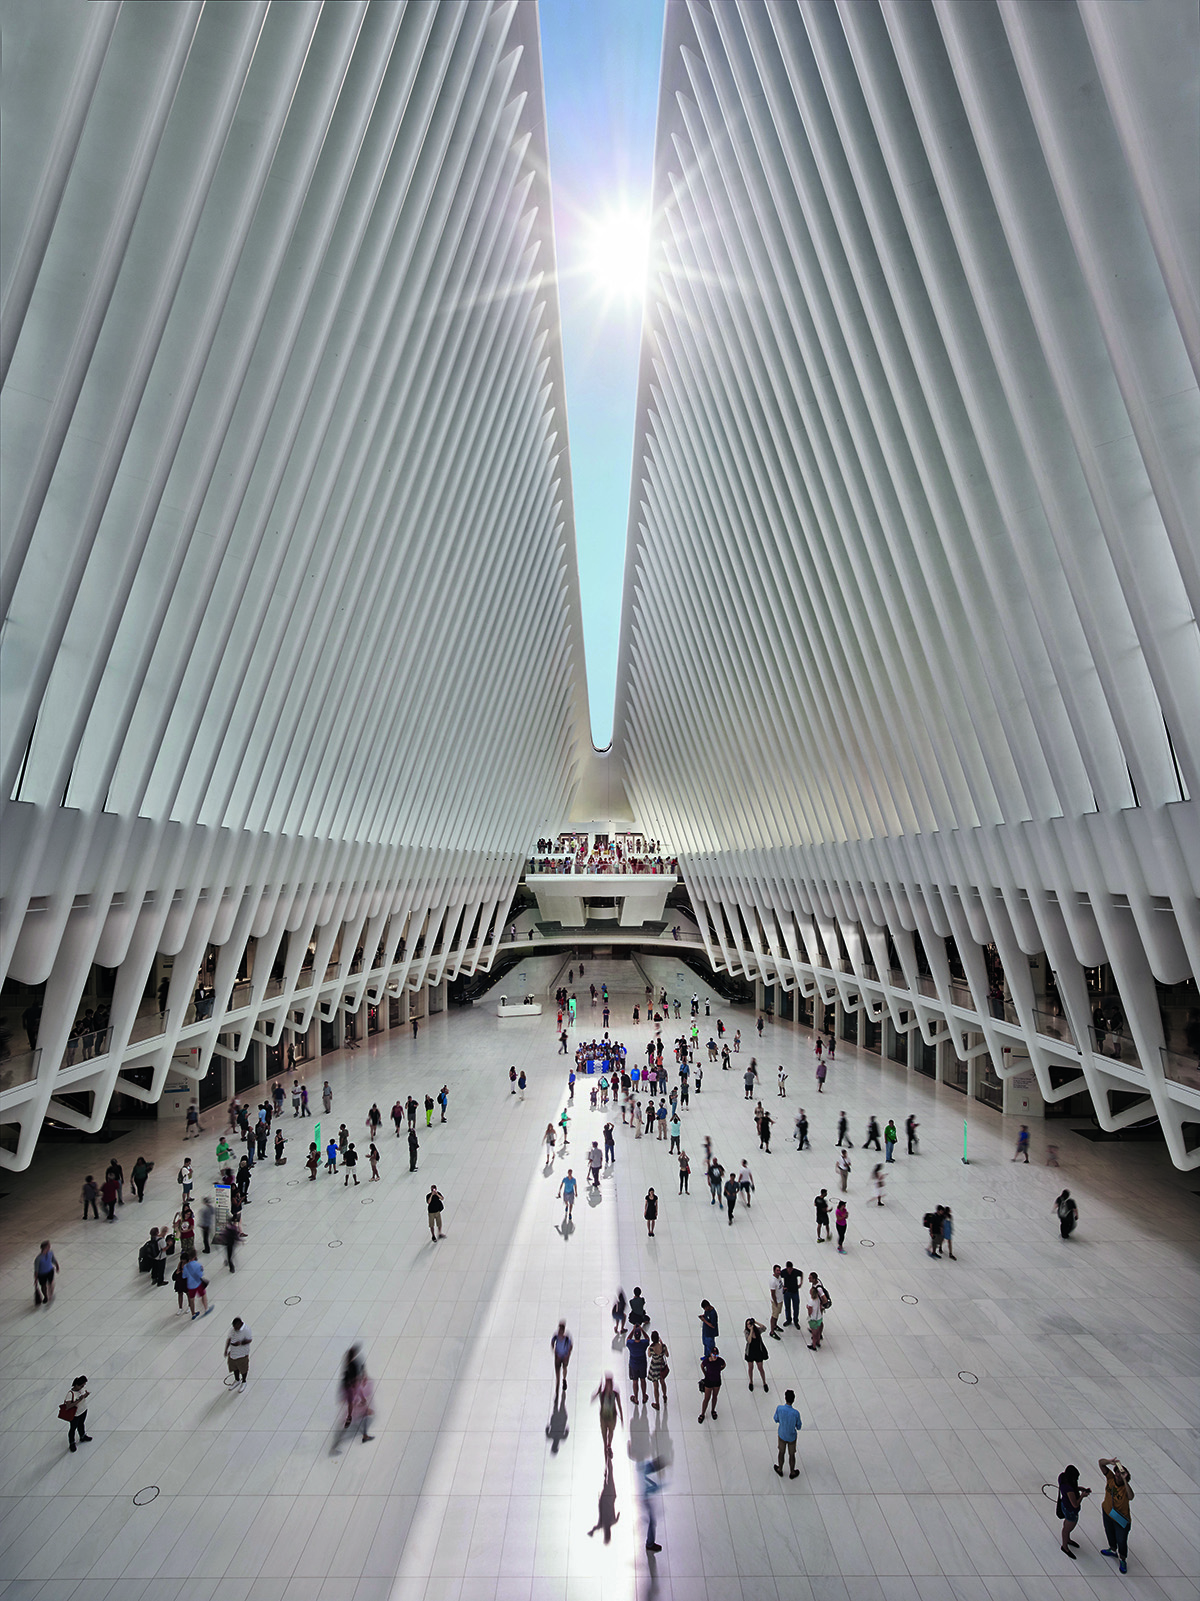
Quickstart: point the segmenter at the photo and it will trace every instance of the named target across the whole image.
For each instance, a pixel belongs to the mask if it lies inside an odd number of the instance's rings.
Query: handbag
[[[70,1422],[74,1420],[77,1410],[77,1405],[72,1402],[65,1402],[59,1406],[58,1415],[61,1420]]]

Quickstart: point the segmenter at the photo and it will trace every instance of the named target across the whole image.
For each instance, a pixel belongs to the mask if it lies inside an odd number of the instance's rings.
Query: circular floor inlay
[[[134,1505],[146,1506],[161,1494],[158,1486],[147,1486],[138,1491],[133,1498]]]
[[[292,1306],[300,1303],[301,1297],[297,1295],[286,1297],[283,1305],[288,1306]]]
[[[860,1239],[860,1245],[866,1247],[873,1247],[875,1243],[873,1240],[865,1239]]]
[[[978,1376],[966,1370],[960,1370],[957,1377],[963,1382],[969,1385],[973,1385],[978,1383]]]
[[[272,1197],[268,1199],[267,1204],[279,1204],[282,1198],[276,1197]]]
[[[915,1295],[905,1294],[901,1296],[902,1303],[911,1304],[918,1304],[918,1299]]]
[[[328,1248],[336,1248],[341,1246],[343,1242],[339,1240],[334,1240],[329,1242],[328,1243]]]
[[[997,1198],[989,1195],[982,1196],[982,1201],[989,1202],[995,1202]]]
[[[361,1205],[374,1204],[374,1197],[368,1197],[366,1198],[361,1198],[360,1203]]]
[[[606,1304],[608,1299],[607,1295],[599,1295],[594,1298],[594,1304],[598,1306],[602,1306]]]
[[[287,1187],[295,1187],[299,1185],[301,1181],[297,1179],[287,1181]]]

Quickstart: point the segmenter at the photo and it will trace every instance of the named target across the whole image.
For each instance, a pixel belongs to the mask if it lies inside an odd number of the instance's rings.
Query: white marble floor
[[[214,1315],[191,1324],[135,1270],[144,1230],[174,1214],[181,1143],[164,1128],[114,1144],[128,1172],[140,1148],[158,1160],[144,1207],[128,1202],[114,1224],[80,1221],[75,1197],[84,1171],[104,1168],[105,1147],[49,1147],[26,1175],[5,1175],[0,1298],[0,1596],[10,1601],[567,1601],[643,1597],[683,1601],[1076,1601],[1122,1596],[1182,1601],[1200,1595],[1198,1177],[1176,1174],[1153,1147],[1094,1145],[1055,1124],[1063,1168],[1046,1169],[1040,1129],[1031,1167],[1009,1162],[1015,1128],[988,1109],[843,1046],[823,1097],[813,1093],[811,1035],[780,1025],[751,1045],[752,1015],[724,1010],[764,1066],[764,1101],[781,1116],[771,1155],[759,1154],[739,1075],[709,1071],[684,1125],[696,1172],[690,1197],[676,1196],[676,1161],[617,1122],[617,1162],[564,1234],[556,1194],[564,1163],[543,1169],[540,1137],[564,1101],[565,1062],[554,1054],[554,1018],[498,1020],[479,1011],[432,1018],[415,1043],[401,1032],[320,1065],[335,1089],[334,1118],[362,1135],[368,1105],[450,1084],[450,1120],[424,1134],[417,1175],[389,1136],[380,1184],[307,1183],[297,1138],[287,1169],[259,1168],[237,1276],[211,1256]],[[607,1368],[622,1373],[608,1312],[616,1287],[639,1284],[673,1355],[668,1411],[627,1410],[613,1474],[618,1517],[610,1545],[595,1533],[604,1469],[593,1390]],[[813,1241],[812,1194],[833,1183],[834,1130],[842,1106],[860,1145],[867,1112],[921,1120],[921,1155],[897,1157],[882,1210],[868,1199],[871,1153],[856,1153],[848,1255]],[[1128,1577],[1102,1557],[1098,1508],[1086,1512],[1077,1564],[1062,1556],[1047,1484],[1070,1459],[1097,1485],[1096,1458],[1117,1453],[1132,1469],[1137,1493]],[[835,1300],[819,1354],[791,1331],[770,1346],[770,1396],[747,1393],[738,1332],[748,1312],[765,1321],[771,1261],[819,1267]],[[377,1390],[376,1440],[330,1455],[338,1362],[351,1339],[363,1339]],[[700,1297],[718,1305],[729,1366],[719,1421],[697,1425]],[[758,1188],[731,1228],[706,1196],[699,1160],[707,1132],[726,1163],[749,1157]],[[657,1556],[649,1568],[631,1464],[651,1454],[666,1458]],[[792,1385],[804,1420],[797,1482],[775,1477],[772,1409]],[[76,1372],[90,1376],[92,1443],[69,1456],[56,1405]],[[222,1342],[236,1313],[254,1330],[250,1388],[240,1397],[223,1388]],[[938,1200],[955,1208],[959,1262],[928,1259],[920,1218]],[[565,1417],[553,1414],[550,1335],[562,1315],[576,1338]],[[48,1233],[64,1268],[54,1305],[34,1310],[30,1263]],[[568,1159],[576,1172],[605,1119],[577,1095]],[[1079,1233],[1062,1243],[1050,1202],[1064,1183],[1079,1197]],[[446,1239],[430,1244],[423,1206],[430,1180],[448,1196]],[[786,1131],[801,1101],[813,1116],[812,1151],[798,1155]],[[657,1239],[648,1241],[640,1213],[649,1183],[663,1196]],[[532,1075],[525,1102],[509,1094],[510,1062]],[[215,1142],[208,1136],[192,1148],[207,1178]],[[790,1069],[786,1104],[774,1095],[777,1063]],[[971,1165],[961,1164],[963,1116],[970,1120]]]

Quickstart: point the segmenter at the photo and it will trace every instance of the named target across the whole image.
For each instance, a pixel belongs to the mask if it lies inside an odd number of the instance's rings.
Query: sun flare
[[[644,212],[628,207],[611,210],[591,222],[584,239],[584,261],[588,275],[600,291],[611,298],[641,299],[645,289],[649,251],[649,224]]]

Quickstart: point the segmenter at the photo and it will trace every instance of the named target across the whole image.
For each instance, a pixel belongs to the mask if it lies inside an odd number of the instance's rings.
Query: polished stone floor
[[[779,1024],[752,1045],[753,1015],[715,1007],[763,1067],[763,1101],[779,1117],[771,1153],[759,1153],[739,1074],[708,1070],[683,1126],[696,1177],[683,1198],[668,1148],[616,1123],[617,1160],[565,1230],[557,1186],[605,1123],[577,1093],[566,1159],[544,1167],[542,1133],[564,1104],[565,1062],[554,1054],[554,1018],[498,1020],[482,1009],[431,1018],[415,1043],[401,1030],[319,1065],[335,1091],[333,1118],[364,1138],[368,1105],[450,1086],[449,1121],[424,1133],[416,1175],[388,1129],[380,1183],[307,1182],[297,1137],[286,1169],[259,1168],[236,1277],[210,1256],[215,1312],[193,1324],[135,1270],[139,1240],[176,1211],[179,1134],[160,1127],[104,1147],[47,1147],[25,1175],[4,1175],[0,1279],[0,1596],[10,1601],[609,1601],[1080,1601],[1121,1596],[1185,1601],[1200,1595],[1199,1177],[1174,1173],[1157,1147],[1094,1144],[1055,1123],[1062,1169],[1049,1168],[1040,1126],[1030,1167],[1010,1162],[1016,1126],[955,1093],[842,1046],[824,1095],[815,1095],[811,1035]],[[668,1409],[626,1409],[607,1498],[594,1390],[606,1371],[624,1372],[608,1312],[616,1290],[640,1284],[672,1354]],[[855,1151],[848,1254],[814,1243],[812,1195],[834,1185],[834,1132],[841,1107],[860,1146],[867,1113],[921,1120],[921,1154],[896,1157],[882,1209],[869,1196],[870,1152]],[[1117,1454],[1132,1468],[1136,1496],[1128,1577],[1100,1555],[1099,1495],[1081,1523],[1079,1561],[1062,1556],[1048,1484],[1070,1459],[1098,1486],[1097,1457]],[[769,1396],[747,1391],[739,1333],[747,1314],[766,1321],[769,1265],[785,1257],[821,1272],[834,1300],[819,1354],[791,1330],[770,1345]],[[115,1224],[79,1220],[78,1184],[114,1150],[128,1170],[141,1149],[157,1161],[144,1206],[126,1203]],[[375,1440],[333,1453],[338,1363],[351,1340],[362,1340],[376,1388]],[[697,1423],[700,1297],[718,1306],[729,1365],[718,1422]],[[731,1227],[709,1202],[700,1171],[706,1133],[727,1165],[748,1157],[758,1187]],[[790,1385],[804,1419],[797,1482],[776,1478],[771,1413]],[[76,1372],[89,1374],[91,1443],[70,1456],[56,1406]],[[221,1346],[233,1314],[247,1319],[255,1336],[247,1393],[226,1390]],[[635,1463],[663,1460],[658,1557],[647,1558]],[[940,1200],[955,1209],[958,1262],[928,1258],[920,1217]],[[48,1234],[64,1269],[53,1306],[34,1310],[30,1263]],[[550,1337],[561,1315],[576,1339],[565,1409],[554,1409]],[[1050,1205],[1065,1183],[1080,1201],[1079,1232],[1063,1243]],[[430,1242],[423,1198],[431,1180],[447,1195],[445,1240]],[[614,1027],[640,1048],[648,1031],[631,1026],[629,994],[614,998]],[[202,1180],[214,1176],[213,1114],[193,1151]],[[797,1154],[789,1128],[800,1103],[812,1116],[812,1150]],[[663,1197],[656,1239],[647,1239],[641,1208],[649,1184]],[[509,1093],[510,1063],[531,1074],[525,1101]],[[778,1064],[789,1071],[786,1101],[775,1093]],[[969,1121],[970,1166],[961,1162],[964,1116]]]

